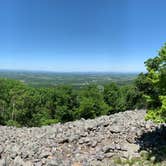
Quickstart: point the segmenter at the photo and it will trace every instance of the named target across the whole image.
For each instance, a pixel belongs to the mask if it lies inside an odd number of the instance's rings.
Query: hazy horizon
[[[125,74],[129,73],[134,74],[138,74],[142,72],[146,72],[144,71],[57,71],[51,70],[53,71],[49,70],[38,70],[28,69],[30,70],[22,69],[1,69],[0,67],[0,71],[4,71],[5,73],[5,71],[16,72],[30,72],[39,73],[37,72],[41,73],[39,72],[44,73],[48,73],[46,72],[51,73],[108,73],[115,74],[113,73],[118,74],[116,73],[120,74],[124,74],[127,73]]]

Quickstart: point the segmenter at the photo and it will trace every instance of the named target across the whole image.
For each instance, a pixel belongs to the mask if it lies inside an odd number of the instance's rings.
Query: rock
[[[152,121],[147,121],[145,127],[145,128],[149,130],[150,129],[154,126]]]
[[[153,155],[150,159],[150,161],[154,163],[156,159],[155,155],[154,157]]]
[[[89,134],[86,132],[82,132],[81,134],[80,132],[80,137],[85,137]]]
[[[135,152],[133,153],[138,152],[139,148],[140,148],[139,145],[135,144],[131,144],[127,143],[125,145],[127,150],[130,152]]]
[[[71,142],[79,140],[80,136],[78,135],[73,135],[72,137],[72,134],[68,139],[70,144]]]
[[[97,160],[102,161],[104,159],[104,155],[102,154],[97,154],[96,157]]]
[[[122,150],[122,147],[118,144],[116,144],[115,147],[116,150]]]
[[[3,151],[5,149],[1,146],[3,145],[0,145],[0,155]]]
[[[151,131],[154,127],[154,126],[158,127],[157,134],[153,138],[154,144],[159,137],[162,136],[165,131],[165,127],[161,131],[161,126],[152,124],[154,122],[146,122],[144,119],[145,113],[144,109],[139,111],[129,111],[117,113],[109,116],[102,116],[95,119],[87,120],[78,120],[74,122],[70,122],[63,124],[58,123],[54,125],[49,126],[26,128],[27,127],[21,128],[10,127],[4,126],[0,126],[0,165],[11,166],[44,166],[42,165],[51,166],[67,166],[71,165],[75,163],[82,165],[80,166],[95,165],[103,166],[105,165],[118,166],[114,162],[113,158],[116,156],[126,158],[136,157],[140,155],[139,152],[139,145],[136,144],[136,138],[140,137],[143,133]],[[152,141],[151,139],[147,139],[147,145],[151,145]],[[143,145],[145,148],[145,141]],[[153,162],[154,158],[151,159]]]
[[[143,133],[143,131],[141,130],[137,130],[136,133],[137,138],[138,137],[142,135]]]
[[[21,158],[22,157],[18,156],[14,159],[13,166],[24,166],[25,163],[24,162]]]
[[[110,132],[113,133],[118,133],[122,132],[122,130],[121,126],[115,125],[110,127]]]
[[[20,151],[18,146],[16,144],[12,145],[9,144],[9,146],[8,144],[5,150],[5,152],[10,153],[11,154],[11,158],[13,158],[13,159],[18,155]]]
[[[123,153],[123,157],[127,158],[138,157],[139,157],[139,152],[138,154],[139,146],[140,145],[132,144],[127,143],[126,145],[125,143],[125,149],[127,150],[123,151],[122,155]]]
[[[0,166],[6,166],[6,162],[5,159],[1,159],[3,160],[0,160]]]
[[[81,138],[78,142],[79,144],[83,144],[84,142],[83,138],[82,140]]]
[[[91,148],[92,146],[93,148],[97,146],[97,141],[93,141],[91,144]]]
[[[116,148],[116,147],[113,143],[112,145],[108,145],[103,147],[102,150],[104,153],[107,153],[115,150]]]
[[[25,162],[24,166],[33,166],[32,162],[30,161],[26,161],[28,162]]]
[[[116,154],[110,152],[105,154],[104,153],[105,158],[110,158]]]
[[[82,164],[78,162],[76,162],[71,165],[73,166],[82,166]]]
[[[67,138],[61,138],[58,140],[56,141],[61,144],[68,143],[69,143],[69,139]]]
[[[36,161],[35,166],[42,166],[43,165],[42,162],[37,162]]]
[[[84,143],[89,143],[91,141],[90,138],[87,137],[83,139]]]
[[[55,160],[50,160],[49,162],[48,160],[47,166],[59,166],[59,163]]]
[[[45,151],[40,154],[40,158],[47,158],[52,155],[50,152]]]

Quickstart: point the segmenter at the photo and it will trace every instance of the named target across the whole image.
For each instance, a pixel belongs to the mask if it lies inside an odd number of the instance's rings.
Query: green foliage
[[[21,125],[16,121],[12,120],[8,120],[6,123],[7,126],[12,126],[21,127]]]
[[[166,96],[160,96],[161,105],[162,106],[156,109],[149,109],[148,113],[146,117],[147,121],[149,119],[151,119],[158,123],[162,123],[166,122]]]
[[[91,118],[95,118],[97,116],[104,115],[108,113],[109,107],[104,101],[103,93],[103,89],[100,87],[96,85],[92,85],[88,86],[81,91],[80,90],[79,96],[79,100],[78,98],[79,103],[79,107],[76,110],[76,116],[77,118],[81,118],[81,117],[86,119]]]
[[[117,86],[116,84],[112,83],[110,84],[105,86],[104,91],[104,97],[105,101],[110,107],[109,113],[111,114],[111,113],[128,110],[139,108],[144,108],[144,105],[142,104],[140,104],[143,99],[140,93],[137,89],[135,85],[121,86]]]
[[[59,122],[65,123],[63,122],[71,121],[82,118],[88,119],[89,118],[94,118],[98,116],[109,114],[120,111],[123,111],[127,109],[132,109],[136,108],[138,93],[134,86],[126,86],[122,87],[112,83],[108,84],[104,86],[100,85],[89,85],[79,89],[76,89],[70,86],[59,86],[47,88],[36,88],[30,87],[25,84],[18,81],[7,79],[0,79],[0,124],[3,125],[26,126],[38,126],[47,125]]]
[[[159,54],[159,55],[154,58],[148,59],[145,63],[148,72],[146,75],[146,81],[147,79],[152,88],[150,93],[146,93],[145,91],[145,95],[144,95],[147,101],[149,110],[147,115],[146,119],[152,119],[157,122],[166,122],[166,44],[160,49]]]
[[[119,95],[119,87],[114,83],[109,84],[105,85],[104,90],[104,98],[105,102],[109,105],[110,108],[109,113],[111,113],[117,110],[116,105],[117,107],[117,102]]]

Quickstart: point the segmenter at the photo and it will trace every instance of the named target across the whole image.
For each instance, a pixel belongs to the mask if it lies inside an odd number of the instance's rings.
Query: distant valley
[[[7,78],[21,80],[19,81],[24,82],[27,84],[31,86],[38,87],[50,87],[58,85],[70,85],[76,87],[80,87],[91,84],[98,84],[102,85],[107,83],[114,82],[120,85],[124,85],[132,83],[135,78],[137,77],[138,73],[124,73],[104,72],[55,72],[27,71],[22,71],[4,70],[0,70],[0,77],[3,78]]]

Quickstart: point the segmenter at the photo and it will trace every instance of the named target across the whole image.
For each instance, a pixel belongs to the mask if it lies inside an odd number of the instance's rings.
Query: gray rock
[[[87,137],[83,139],[84,141],[84,143],[89,143],[91,141],[90,138]]]
[[[113,143],[112,145],[108,145],[103,147],[102,151],[105,153],[111,152],[115,150],[116,148],[116,147]]]
[[[24,166],[25,164],[23,160],[22,160],[20,156],[18,156],[14,159],[13,166]]]
[[[116,154],[114,153],[109,152],[109,153],[104,154],[105,158],[110,158]]]
[[[4,159],[0,160],[0,166],[6,166],[6,161],[7,160]]]
[[[24,166],[33,166],[33,165],[31,161],[28,161],[24,163]]]
[[[102,161],[104,158],[105,157],[104,154],[97,154],[96,157],[97,160]]]
[[[156,127],[160,127],[162,126],[152,124],[154,122],[146,122],[144,119],[145,114],[145,110],[138,111],[131,111],[121,112],[113,115],[107,116],[102,116],[95,119],[89,120],[78,120],[74,122],[70,122],[63,124],[57,124],[49,126],[39,127],[25,128],[18,128],[12,127],[0,126],[0,155],[1,159],[0,162],[0,166],[5,164],[5,166],[22,166],[41,166],[45,165],[52,166],[56,165],[61,166],[68,166],[76,163],[78,164],[74,166],[83,166],[94,165],[90,163],[95,163],[99,165],[109,165],[114,166],[112,158],[116,156],[124,156],[125,158],[139,155],[139,146],[135,144],[135,138],[142,135],[145,131],[146,132],[150,131]],[[158,129],[158,134],[161,135],[162,131]],[[148,139],[147,144],[151,143]]]
[[[50,152],[45,151],[41,153],[40,156],[41,160],[43,158],[49,158],[47,157],[51,156],[51,152]]]
[[[49,162],[45,165],[50,166],[59,166],[59,163],[55,160],[52,160],[48,161]]]
[[[92,146],[93,148],[97,146],[97,141],[94,140],[91,144],[91,148]]]
[[[3,151],[5,149],[1,146],[3,145],[0,145],[0,155]]]
[[[122,127],[121,129],[122,126],[115,125],[110,127],[110,132],[113,133],[118,133],[122,132]]]

